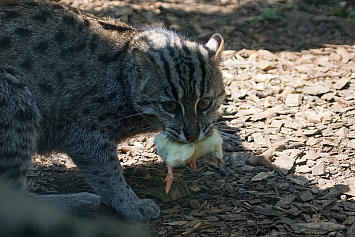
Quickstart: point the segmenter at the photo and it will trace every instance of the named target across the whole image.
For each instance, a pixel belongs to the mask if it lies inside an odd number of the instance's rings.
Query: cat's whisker
[[[225,132],[222,130],[223,131],[219,130],[219,133],[225,135],[229,136],[233,136],[238,137],[238,135],[229,133],[227,132]]]
[[[228,133],[221,131],[219,131],[220,135],[222,135],[228,137],[232,137],[239,138],[239,136],[235,134]]]
[[[218,121],[210,124],[215,126],[216,125],[217,125],[221,127],[231,127],[225,123],[227,122],[225,121]]]
[[[224,119],[223,121],[219,121],[211,123],[213,125],[226,124],[226,122]]]
[[[142,131],[147,132],[151,130],[154,130],[156,128],[161,128],[162,130],[162,127],[157,125],[153,126],[149,126],[138,129],[137,131]]]
[[[122,120],[133,117],[141,115],[144,115],[146,113],[138,113],[134,114],[131,115],[127,116],[126,116],[122,118],[119,119]]]
[[[149,161],[146,165],[147,167],[146,168],[150,167],[153,163],[153,160],[149,160]]]
[[[130,177],[134,177],[134,176],[138,169],[141,165],[142,164],[138,164],[134,169],[131,175],[130,176]]]
[[[236,129],[224,128],[219,128],[218,130],[221,132],[229,131],[232,132],[238,132],[239,130],[240,129]]]
[[[231,134],[227,134],[229,133],[225,134],[220,134],[223,139],[223,140],[227,140],[228,142],[228,140],[233,142],[240,143],[243,141],[238,137],[236,136],[231,136]]]
[[[223,140],[223,141],[228,143],[229,142],[240,143],[243,141],[235,139],[223,136],[221,136]]]

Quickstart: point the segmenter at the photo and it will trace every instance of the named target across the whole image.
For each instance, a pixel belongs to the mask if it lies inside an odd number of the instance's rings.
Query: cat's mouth
[[[175,143],[179,143],[184,144],[200,142],[200,141],[204,140],[210,136],[211,136],[212,133],[206,134],[202,136],[201,135],[200,133],[197,137],[198,138],[191,141],[190,141],[186,138],[182,136],[184,135],[178,136],[174,133],[172,133],[168,130],[164,130],[163,133],[167,134],[166,135],[169,139],[170,140]]]

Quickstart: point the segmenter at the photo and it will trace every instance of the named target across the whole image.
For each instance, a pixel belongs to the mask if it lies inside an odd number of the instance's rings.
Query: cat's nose
[[[197,140],[198,139],[198,135],[196,134],[191,134],[187,135],[188,134],[185,135],[187,139],[189,142],[193,142]]]

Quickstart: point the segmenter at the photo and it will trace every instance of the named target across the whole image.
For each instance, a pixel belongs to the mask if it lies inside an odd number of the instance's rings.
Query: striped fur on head
[[[134,103],[137,110],[147,115],[154,116],[160,125],[164,128],[164,132],[172,139],[177,141],[184,142],[200,140],[209,135],[215,121],[218,108],[221,104],[224,98],[225,92],[221,73],[218,66],[224,42],[222,37],[218,34],[214,34],[205,45],[190,41],[181,36],[169,31],[155,28],[153,33],[153,29],[143,31],[142,33],[140,46],[132,49],[132,59],[135,79],[133,85],[136,89],[134,92]]]

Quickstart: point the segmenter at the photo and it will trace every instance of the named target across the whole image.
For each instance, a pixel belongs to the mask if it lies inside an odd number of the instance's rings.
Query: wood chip
[[[252,134],[252,135],[254,142],[254,146],[257,147],[268,147],[268,145],[269,143],[267,138],[261,133],[256,133]]]
[[[308,190],[304,191],[303,191],[298,194],[302,202],[306,202],[314,199],[314,197],[312,193]]]
[[[291,228],[296,232],[294,233],[303,234],[325,234],[332,231],[340,230],[344,230],[345,228],[345,226],[340,224],[336,224],[331,222],[327,222],[321,221],[322,222],[306,223],[296,223],[291,225]]]
[[[276,204],[276,206],[283,208],[287,208],[297,197],[296,195],[290,194],[289,195],[283,196]]]
[[[352,58],[354,57],[348,53],[348,52],[345,48],[341,47],[339,47],[336,49],[336,53],[340,55],[341,57],[341,59],[343,63],[346,63]]]
[[[273,120],[272,121],[270,125],[270,127],[277,128],[281,128],[282,125],[283,127],[283,124],[287,121],[281,120],[275,120],[277,119]]]
[[[264,208],[259,206],[255,206],[257,207],[254,207],[254,211],[255,213],[267,216],[278,216],[282,215],[282,213],[278,211],[273,210]]]
[[[193,209],[201,209],[201,205],[200,204],[197,200],[193,199],[189,201],[189,206]]]
[[[299,165],[300,166],[297,166],[295,171],[297,172],[295,173],[309,173],[311,172],[311,168],[307,165]],[[297,164],[297,161],[296,162]]]
[[[337,132],[336,130],[335,135],[339,136],[340,137],[346,137],[348,135],[349,131],[349,129],[345,127],[340,128]]]
[[[306,74],[310,73],[313,69],[312,68],[313,65],[306,65],[302,64],[304,65],[299,65],[295,67],[295,71],[296,70],[301,73],[306,73]]]
[[[288,177],[287,179],[291,181],[293,183],[300,186],[305,186],[308,182],[309,181],[305,178],[301,176],[299,177],[295,176],[297,177]]]
[[[188,221],[172,221],[174,222],[163,223],[163,225],[177,226],[181,226],[186,224],[190,222]]]
[[[309,146],[313,146],[319,143],[320,141],[321,140],[313,137],[311,137],[307,140],[306,145]]]
[[[257,67],[265,71],[271,70],[277,68],[269,61],[265,60],[261,60],[256,63],[256,67]]]
[[[202,222],[198,222],[197,224],[192,227],[192,228],[188,230],[183,232],[182,235],[182,236],[186,236],[196,231],[202,224]]]
[[[315,135],[319,133],[319,130],[317,129],[306,129],[308,130],[303,130],[303,134],[306,136],[311,136]]]
[[[256,113],[252,116],[251,120],[253,121],[257,121],[272,117],[273,113],[274,115],[275,113],[278,108],[274,108],[276,107],[272,108],[271,108],[264,111],[260,113]]]
[[[355,216],[350,216],[341,224],[346,225],[353,225],[351,224],[355,223]]]
[[[281,157],[277,157],[273,163],[272,163],[275,168],[276,168],[284,174],[286,175],[291,168],[293,167],[295,159],[290,157],[291,156],[283,156]]]
[[[338,66],[332,63],[328,57],[320,57],[318,58],[317,59],[317,63],[321,66],[331,68],[337,68]]]
[[[336,81],[336,82],[333,86],[333,88],[339,90],[343,88],[349,81],[349,78],[344,78],[346,77],[342,78],[341,79]]]
[[[308,86],[304,87],[302,91],[303,91],[304,94],[315,95],[319,95],[327,93],[330,91],[330,88],[326,86],[322,85],[315,85],[313,86]]]
[[[233,81],[230,86],[231,94],[232,98],[236,101],[237,101],[242,98],[246,96],[247,92],[248,91],[244,89],[240,89],[239,84],[237,81]]]
[[[285,105],[292,107],[295,106],[300,106],[302,103],[302,97],[304,97],[300,94],[288,94],[285,101]]]
[[[242,221],[246,219],[243,215],[237,214],[226,214],[224,215],[218,215],[225,221]]]
[[[275,173],[273,171],[269,171],[267,172],[261,172],[254,176],[251,180],[252,181],[260,181],[266,179]]]

